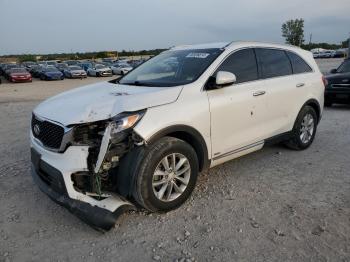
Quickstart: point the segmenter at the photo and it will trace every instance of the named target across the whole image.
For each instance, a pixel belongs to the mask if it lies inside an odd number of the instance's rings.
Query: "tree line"
[[[316,48],[331,49],[336,50],[334,49],[347,48],[349,44],[349,39],[343,41],[339,44],[319,43],[312,43],[310,38],[309,43],[305,43],[304,34],[304,19],[300,18],[301,19],[293,19],[289,20],[282,24],[281,31],[282,29],[282,35],[285,39],[286,43],[292,45],[299,46],[304,49],[309,50]]]
[[[0,56],[4,58],[16,58],[20,62],[30,61],[34,61],[41,60],[39,61],[54,60],[76,60],[95,59],[113,57],[119,57],[142,56],[152,56],[156,55],[167,49],[153,49],[151,50],[130,51],[122,50],[121,52],[115,51],[108,51],[90,52],[80,53],[82,52],[70,53],[66,53],[44,54],[34,54],[12,55]]]

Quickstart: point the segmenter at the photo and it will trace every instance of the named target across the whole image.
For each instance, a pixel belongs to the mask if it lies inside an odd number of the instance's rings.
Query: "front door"
[[[220,89],[208,90],[207,92],[209,101],[211,117],[212,158],[215,160],[221,157],[226,158],[240,151],[248,150],[251,147],[261,144],[266,135],[262,129],[267,112],[266,107],[267,105],[265,91],[258,79],[258,71],[254,49],[243,49],[235,52],[228,57],[219,67],[216,72],[221,71],[226,71],[231,72],[236,75],[237,82],[232,85]]]

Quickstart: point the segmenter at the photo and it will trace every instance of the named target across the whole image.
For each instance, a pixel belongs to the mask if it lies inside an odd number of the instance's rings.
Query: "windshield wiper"
[[[123,84],[128,85],[143,86],[155,86],[149,83],[137,81],[133,81],[135,82],[120,83]]]

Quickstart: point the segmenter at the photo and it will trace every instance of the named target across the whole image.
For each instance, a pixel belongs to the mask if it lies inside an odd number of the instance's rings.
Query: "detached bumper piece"
[[[41,160],[39,155],[32,149],[31,156],[32,159],[31,172],[34,182],[39,186],[40,190],[49,196],[54,201],[62,206],[66,207],[69,211],[94,228],[98,230],[107,231],[111,229],[115,225],[116,221],[120,215],[129,210],[133,210],[133,206],[127,205],[120,206],[118,209],[113,212],[106,209],[91,205],[85,202],[73,199],[69,197],[64,183],[63,177],[59,170],[58,170]]]

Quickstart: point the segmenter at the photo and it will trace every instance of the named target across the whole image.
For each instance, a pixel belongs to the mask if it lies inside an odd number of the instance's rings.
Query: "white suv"
[[[195,186],[198,173],[209,168],[259,149],[270,142],[284,142],[288,147],[298,150],[307,149],[313,141],[322,114],[324,99],[324,81],[311,53],[292,46],[246,42],[232,42],[176,47],[164,52],[141,65],[120,79],[91,85],[66,92],[46,100],[33,110],[31,133],[32,175],[39,187],[52,198],[92,225],[106,230],[113,226],[120,213],[127,209],[137,206],[152,211],[167,211],[178,207],[187,200]]]

